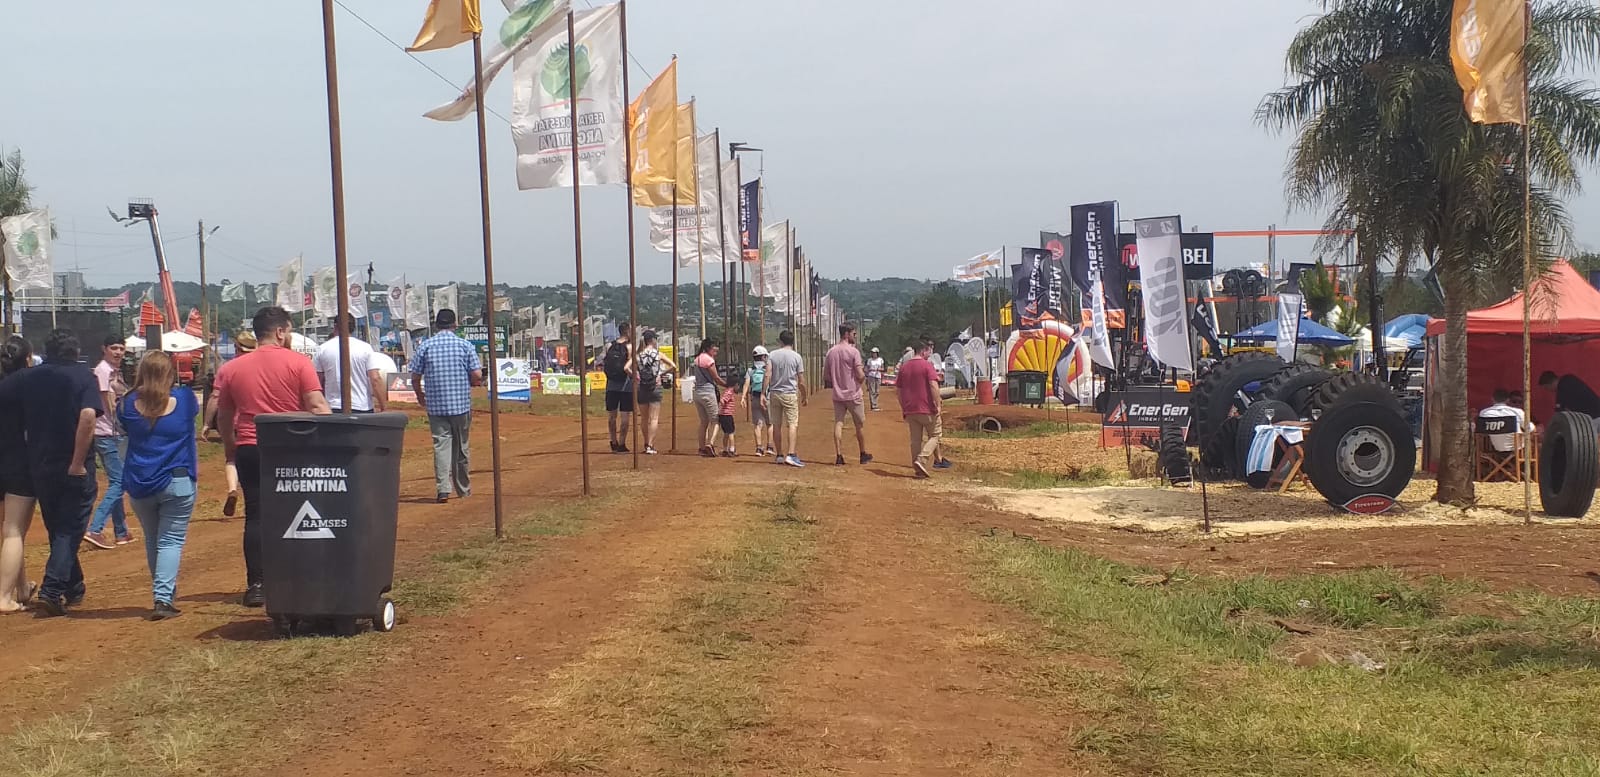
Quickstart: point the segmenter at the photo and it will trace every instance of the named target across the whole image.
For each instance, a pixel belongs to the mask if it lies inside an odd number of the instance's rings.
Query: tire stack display
[[[1161,431],[1159,450],[1159,461],[1163,475],[1170,485],[1181,486],[1191,485],[1193,481],[1192,464],[1182,428],[1178,426],[1164,426]]]
[[[1378,377],[1361,373],[1338,373],[1313,365],[1285,363],[1272,354],[1248,351],[1223,360],[1196,384],[1191,403],[1195,442],[1201,448],[1201,462],[1214,479],[1244,479],[1254,488],[1265,488],[1271,473],[1261,472],[1245,478],[1246,460],[1256,427],[1269,421],[1312,420],[1302,468],[1320,494],[1336,506],[1344,506],[1361,497],[1380,496],[1395,499],[1409,483],[1416,468],[1416,444],[1396,396]],[[1600,480],[1600,465],[1597,461],[1593,476]]]

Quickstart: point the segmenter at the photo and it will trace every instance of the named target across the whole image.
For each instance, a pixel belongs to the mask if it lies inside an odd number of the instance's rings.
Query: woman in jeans
[[[176,385],[177,375],[172,358],[164,352],[152,351],[143,356],[138,368],[135,386],[122,401],[117,412],[129,439],[124,472],[124,486],[143,529],[147,561],[151,573],[154,604],[150,620],[160,620],[181,614],[174,606],[176,580],[196,493],[197,456],[195,422],[201,408],[191,388]]]
[[[32,520],[36,500],[32,487],[21,417],[17,408],[0,409],[0,497],[3,501],[3,523],[0,527],[0,614],[22,611],[37,587],[26,579],[23,550],[25,535]],[[20,378],[17,373],[31,365],[32,347],[23,337],[13,335],[0,346],[0,380]]]
[[[719,351],[719,344],[714,338],[703,341],[693,363],[692,372],[695,379],[693,395],[700,421],[699,447],[702,456],[715,458],[716,454],[713,442],[720,408],[718,390],[726,385],[716,369],[716,357]]]

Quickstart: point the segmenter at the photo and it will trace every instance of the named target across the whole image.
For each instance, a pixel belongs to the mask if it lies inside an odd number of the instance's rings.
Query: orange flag
[[[677,170],[677,63],[675,58],[629,106],[628,118],[633,150],[632,180],[636,204],[649,207],[670,205],[670,190]],[[660,193],[667,192],[664,199]]]
[[[1525,124],[1527,120],[1526,93],[1526,70],[1523,58],[1523,50],[1528,34],[1528,8],[1525,0],[1455,0],[1452,21],[1451,56],[1453,66],[1464,95],[1465,107],[1472,122],[1488,124],[1502,123]]]
[[[414,52],[446,49],[471,40],[474,35],[481,32],[480,0],[431,0],[422,26],[413,44],[406,51]]]

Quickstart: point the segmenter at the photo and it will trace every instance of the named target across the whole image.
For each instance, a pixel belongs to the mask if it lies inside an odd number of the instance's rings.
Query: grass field
[[[1055,655],[1050,669],[1028,680],[1037,696],[1082,710],[1087,722],[1071,734],[1075,748],[1110,758],[1132,774],[1203,775],[1597,775],[1600,765],[1591,742],[1600,718],[1600,602],[1527,593],[1494,597],[1465,583],[1410,582],[1385,569],[1305,577],[1225,579],[1128,567],[1070,549],[1055,549],[1011,539],[990,539],[981,545],[978,587],[989,597],[1018,607],[1047,627],[1049,643],[1015,648]]]

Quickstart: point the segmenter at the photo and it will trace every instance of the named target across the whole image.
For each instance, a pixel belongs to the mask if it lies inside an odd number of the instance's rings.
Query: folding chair
[[[1513,415],[1497,416],[1479,416],[1474,422],[1475,454],[1475,479],[1484,482],[1508,481],[1521,482],[1520,427],[1517,417]],[[1493,445],[1495,435],[1511,435],[1515,442],[1513,451],[1500,451]]]

